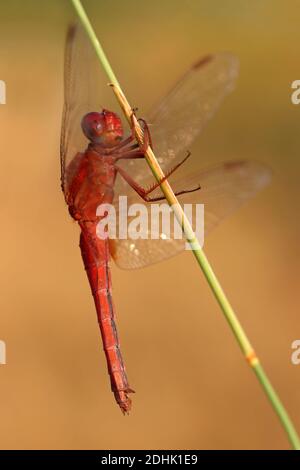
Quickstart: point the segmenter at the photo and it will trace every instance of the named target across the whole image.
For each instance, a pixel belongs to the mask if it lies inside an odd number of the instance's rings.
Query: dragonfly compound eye
[[[91,142],[97,143],[101,137],[103,133],[105,125],[103,121],[103,116],[101,113],[95,112],[90,112],[83,117],[81,122],[81,126],[84,134]]]

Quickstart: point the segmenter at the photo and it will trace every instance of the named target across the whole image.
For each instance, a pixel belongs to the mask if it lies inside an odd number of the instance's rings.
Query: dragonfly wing
[[[187,179],[175,179],[171,184],[174,191],[195,187],[200,184],[201,190],[185,194],[178,198],[181,204],[204,204],[204,230],[205,236],[223,219],[228,216],[256,194],[260,190],[269,183],[271,174],[269,169],[262,164],[254,161],[235,161],[221,164],[210,169],[193,174]],[[174,239],[173,223],[172,223],[169,240],[163,229],[159,229],[158,239],[151,239],[150,231],[151,227],[150,218],[151,204],[147,204],[144,210],[148,209],[148,225],[145,229],[145,235],[149,239],[119,239],[111,241],[111,253],[117,265],[122,268],[127,269],[138,268],[152,264],[175,255],[185,249],[185,240]],[[129,198],[128,207],[131,202]]]
[[[226,95],[232,91],[238,74],[238,59],[229,53],[220,53],[203,58],[187,71],[164,98],[146,116],[146,120],[149,126],[153,143],[154,152],[163,170],[165,171],[184,157],[186,151],[190,149],[193,142],[214,114]],[[146,186],[153,178],[144,162],[131,161],[126,164],[128,169],[138,183]],[[187,163],[184,168],[187,169],[189,164]]]
[[[226,94],[232,89],[238,69],[237,60],[229,54],[218,54],[200,61],[188,71],[164,99],[149,115],[148,121],[151,125],[151,132],[156,152],[163,169],[167,168],[172,161],[176,162],[176,156],[182,155],[182,151],[187,150],[206,122],[212,115]],[[101,72],[98,60],[89,40],[81,27],[76,25],[70,28],[67,36],[65,56],[64,106],[61,137],[61,162],[62,186],[65,193],[67,189],[67,174],[66,169],[75,156],[86,148],[88,142],[81,130],[81,119],[87,112],[100,111],[105,102],[105,107],[117,112],[115,100]],[[120,162],[138,183],[143,184],[153,181],[153,177],[145,161],[132,161]],[[118,178],[115,187],[116,194],[130,194],[131,190],[128,185],[122,178]]]
[[[64,192],[67,190],[67,174],[66,169],[77,154],[84,151],[87,146],[88,142],[81,129],[81,121],[83,116],[88,112],[96,111],[100,112],[104,106],[113,108],[115,104],[112,100],[112,94],[101,72],[101,69],[95,53],[85,32],[79,25],[70,26],[67,36],[65,51],[64,84],[64,105],[62,123],[60,152],[61,158],[61,167],[62,185]]]
[[[220,53],[203,58],[187,71],[164,98],[146,115],[146,120],[149,126],[153,143],[154,152],[163,170],[166,171],[184,157],[187,151],[191,149],[192,144],[207,123],[212,117],[225,97],[233,90],[238,73],[239,66],[237,58],[229,53]],[[146,186],[153,180],[152,174],[145,161],[130,160],[121,164],[134,178],[140,184]],[[122,180],[118,178],[116,184],[116,193],[129,192]],[[189,162],[180,170],[188,173]]]
[[[184,75],[169,93],[149,115],[148,119],[154,144],[155,151],[162,166],[167,165],[177,157],[182,158],[183,154],[188,150],[205,125],[212,117],[226,95],[233,90],[238,73],[238,59],[229,53],[220,53],[203,58],[199,61]]]

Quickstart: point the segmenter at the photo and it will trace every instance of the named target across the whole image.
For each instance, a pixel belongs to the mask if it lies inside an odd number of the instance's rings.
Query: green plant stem
[[[174,211],[175,215],[181,226],[187,240],[190,244],[194,255],[205,276],[218,303],[247,361],[253,370],[267,397],[278,417],[288,437],[291,444],[294,449],[300,450],[300,440],[294,426],[283,405],[263,369],[245,333],[218,280],[189,223],[168,181],[164,181],[160,186],[168,202]],[[101,64],[111,82],[112,88],[119,103],[129,123],[133,124],[137,140],[142,143],[143,135],[142,130],[136,118],[132,113],[132,109],[124,94],[89,20],[83,8],[80,0],[71,0],[79,18],[89,37]],[[152,172],[158,181],[162,179],[164,175],[151,148],[148,146],[145,156]]]

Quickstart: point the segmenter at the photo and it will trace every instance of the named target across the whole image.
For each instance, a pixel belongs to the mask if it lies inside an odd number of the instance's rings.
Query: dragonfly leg
[[[147,122],[142,118],[138,118],[138,123],[142,124],[143,136],[143,143],[140,145],[139,145],[141,152],[142,150],[144,154],[145,153],[149,145],[153,150],[153,147],[151,135]]]
[[[150,145],[152,149],[152,142],[150,132],[147,124],[145,120],[141,118],[137,119],[139,123],[142,123],[143,133],[143,144],[135,143],[127,147],[130,144],[136,139],[135,136],[133,117],[135,115],[133,110],[131,117],[131,123],[132,121],[131,130],[131,135],[130,135],[116,146],[106,152],[107,155],[117,154],[123,154],[123,152],[129,153],[129,151],[138,149],[140,150],[139,155],[142,155],[137,157],[133,153],[133,158],[142,158],[144,155],[149,145]],[[120,157],[116,158],[116,162],[120,158],[132,158],[126,156],[121,155]]]
[[[143,199],[146,202],[156,202],[164,200],[166,200],[166,197],[164,196],[152,197],[145,196],[139,193],[138,193]],[[176,197],[187,193],[191,193],[197,191],[201,189],[201,187],[199,184],[197,187],[187,190],[182,190],[174,193],[174,194]]]
[[[139,148],[139,144],[137,143],[135,143],[125,148],[120,148],[122,149],[115,151],[117,152],[112,152],[118,154],[124,154],[122,153],[127,152],[131,150],[137,149]]]
[[[148,197],[148,195],[156,189],[173,173],[189,158],[191,152],[188,152],[187,156],[180,162],[170,170],[166,174],[165,176],[155,183],[146,189],[140,185],[122,168],[116,165],[116,169],[128,184],[139,194],[141,198],[147,202],[152,202],[161,200],[165,199],[165,196],[154,197]],[[200,185],[190,190],[183,190],[176,193],[175,192],[175,196],[196,191],[201,189]]]
[[[126,138],[127,139],[122,140],[119,144],[115,146],[106,152],[107,155],[110,155],[114,153],[122,152],[124,148],[125,147],[130,144],[134,140],[134,136],[131,135]],[[131,146],[127,149],[132,148],[136,148],[137,144],[134,144],[134,146]]]
[[[143,133],[143,142],[138,144],[139,147],[142,152],[145,153],[149,145],[152,149],[153,148],[151,136],[149,128],[146,121],[142,118],[138,118],[137,120],[138,122],[141,126]],[[135,121],[134,123],[135,111],[138,109],[136,108],[132,110],[131,117],[131,129],[132,135],[134,139],[136,138],[135,133]]]
[[[136,147],[135,147],[130,150],[126,151],[125,151],[119,154],[115,155],[115,162],[122,159],[130,159],[145,158],[144,155],[144,153]],[[136,145],[138,145],[137,143]]]
[[[136,143],[126,149],[121,150],[116,152],[115,162],[121,159],[140,158],[144,158],[147,149],[149,145],[152,149],[152,144],[151,135],[147,124],[145,120],[139,117],[138,122],[142,122],[143,134],[143,144]],[[131,127],[132,131],[132,135],[127,138],[126,140],[128,143],[135,139],[134,130],[134,123],[133,119],[134,115],[135,115],[133,110],[131,117],[132,125]],[[123,146],[118,147],[120,150]]]
[[[182,165],[184,164],[191,155],[191,152],[189,151],[187,151],[187,155],[177,164],[169,170],[168,170],[166,175],[163,179],[162,181],[163,181],[173,173]]]
[[[117,153],[118,152],[122,151],[123,148],[135,140],[135,134],[134,125],[133,116],[135,116],[135,112],[137,109],[138,108],[134,108],[132,111],[131,118],[131,127],[130,125],[131,132],[129,136],[125,139],[121,141],[118,145],[113,148],[110,153],[115,152]],[[131,149],[132,148],[138,148],[140,144],[136,143],[135,144],[128,148],[127,150]]]

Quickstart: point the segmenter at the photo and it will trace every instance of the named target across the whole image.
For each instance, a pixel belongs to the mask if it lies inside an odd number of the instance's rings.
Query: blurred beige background
[[[93,303],[78,248],[79,230],[69,217],[60,189],[59,176],[59,143],[62,102],[63,45],[66,28],[74,16],[69,1],[11,1],[0,6],[0,78],[7,83],[7,104],[0,107],[1,198],[0,337],[7,344],[7,365],[0,367],[0,445],[2,449],[221,449],[285,449],[289,447],[285,435],[251,371],[247,367],[211,293],[191,254],[187,253],[140,271],[121,271],[113,266],[113,283],[122,347],[131,384],[135,391],[131,416],[123,418],[111,395]],[[192,149],[194,158],[201,158],[201,165],[233,158],[254,158],[267,163],[274,171],[273,183],[237,214],[223,223],[206,241],[205,250],[261,359],[271,379],[300,431],[300,368],[290,363],[292,341],[300,338],[299,301],[299,215],[300,107],[290,104],[291,82],[300,78],[300,1],[256,0],[171,0],[144,2],[132,0],[108,2],[85,0],[84,4],[130,99],[143,113],[200,54],[227,49],[240,58],[241,68],[237,89],[228,99]]]

